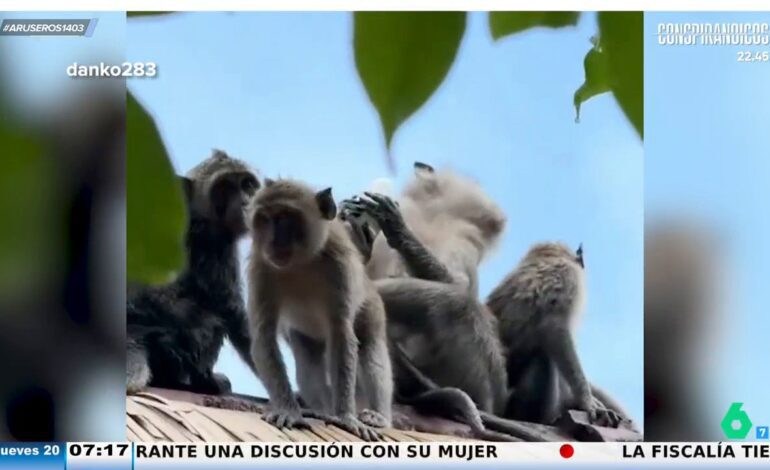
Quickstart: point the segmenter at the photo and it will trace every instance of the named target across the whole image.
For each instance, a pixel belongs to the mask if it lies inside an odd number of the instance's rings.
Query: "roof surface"
[[[238,395],[211,396],[173,390],[151,388],[144,393],[127,396],[126,403],[127,439],[136,442],[348,442],[362,441],[358,437],[337,426],[309,418],[311,426],[309,430],[289,429],[279,429],[261,419],[267,399]],[[531,435],[529,440],[552,441],[641,441],[643,436],[629,422],[617,428],[607,428],[588,424],[584,412],[570,411],[554,426],[520,422],[513,422],[526,428]],[[398,416],[405,417],[411,429],[405,429],[404,425],[395,424],[399,429],[388,428],[381,431],[385,442],[428,442],[469,440],[474,436],[467,425],[438,417],[420,415],[408,406],[394,405],[394,422],[398,422]]]
[[[129,441],[142,442],[170,441],[177,442],[249,442],[260,441],[283,442],[315,442],[360,441],[356,436],[335,426],[325,424],[316,420],[311,420],[311,430],[280,430],[261,419],[260,404],[254,404],[252,409],[227,409],[211,406],[205,406],[206,398],[199,403],[188,402],[184,392],[178,392],[154,390],[150,392],[127,396],[126,407],[127,437]],[[392,429],[386,429],[381,432],[386,442],[420,441],[424,442],[465,440],[462,437]],[[233,402],[233,407],[250,408],[248,404]]]

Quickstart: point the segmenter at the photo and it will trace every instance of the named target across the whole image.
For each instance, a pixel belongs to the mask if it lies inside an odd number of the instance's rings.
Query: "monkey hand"
[[[375,193],[364,192],[368,199],[360,198],[349,202],[348,207],[349,212],[355,216],[365,213],[372,217],[384,234],[389,245],[392,248],[396,249],[404,238],[403,236],[408,230],[397,203],[387,196]]]
[[[301,410],[296,403],[292,406],[272,406],[264,413],[263,418],[267,423],[271,424],[280,429],[287,428],[294,428],[307,429],[310,427],[308,422],[303,418]]]
[[[590,423],[600,426],[609,427],[617,427],[620,420],[618,415],[613,411],[606,408],[603,403],[594,397],[590,397],[582,401],[584,403],[579,407],[588,414]]]
[[[592,401],[596,417],[596,423],[603,426],[617,428],[622,420],[619,414],[605,406],[600,400],[595,397],[592,397]]]
[[[365,220],[358,217],[352,217],[344,209],[340,213],[340,219],[343,220],[354,244],[364,258],[364,262],[368,262],[371,257],[374,241],[376,234]]]
[[[339,416],[340,423],[340,427],[364,440],[369,442],[382,440],[382,435],[369,425],[365,424],[354,415],[352,414]]]

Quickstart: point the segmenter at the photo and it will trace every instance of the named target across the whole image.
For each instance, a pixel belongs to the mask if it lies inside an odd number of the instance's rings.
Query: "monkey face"
[[[488,197],[477,183],[468,177],[464,177],[448,170],[438,171],[426,164],[417,161],[414,165],[415,178],[407,185],[404,191],[405,196],[415,202],[423,209],[423,215],[427,218],[431,218],[434,214],[448,215],[458,220],[462,220],[472,225],[478,229],[484,244],[488,246],[493,244],[502,232],[505,225],[505,217],[497,204]]]
[[[303,264],[313,259],[326,242],[329,230],[328,222],[336,217],[336,206],[331,196],[331,190],[327,189],[316,194],[292,181],[282,180],[275,182],[271,180],[256,194],[251,222],[255,254],[259,253],[265,262],[276,269],[287,269],[299,264]]]
[[[208,191],[209,202],[212,215],[221,225],[236,236],[244,235],[247,231],[244,211],[249,201],[259,187],[259,182],[253,174],[247,171],[231,171],[218,174],[213,180]]]
[[[186,176],[182,178],[183,186],[192,215],[210,220],[215,226],[223,229],[237,238],[245,234],[247,230],[243,208],[261,185],[255,174],[245,162],[229,156],[221,150],[214,150],[213,154],[188,172]]]
[[[253,220],[254,240],[259,246],[259,251],[267,263],[278,269],[287,268],[295,261],[295,257],[307,243],[308,232],[307,225],[301,213],[291,208],[278,206],[267,206],[259,209],[255,214]]]

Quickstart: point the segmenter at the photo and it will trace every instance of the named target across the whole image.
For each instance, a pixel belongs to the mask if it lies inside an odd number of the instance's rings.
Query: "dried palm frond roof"
[[[235,397],[217,397],[166,390],[154,389],[145,393],[127,396],[126,407],[127,436],[129,441],[140,442],[171,441],[176,442],[245,442],[260,441],[283,442],[315,442],[360,441],[356,436],[340,428],[311,419],[311,430],[278,429],[261,419],[262,405]],[[421,441],[426,442],[464,440],[456,435],[443,435],[404,430],[386,429],[382,432],[385,442]]]
[[[262,419],[266,399],[236,395],[211,396],[164,389],[150,389],[146,392],[127,396],[126,407],[127,436],[129,441],[140,442],[321,442],[350,442],[361,441],[358,437],[337,426],[310,419],[311,426],[308,430],[290,429],[278,429]],[[413,429],[383,429],[382,434],[385,442],[429,442],[465,440],[473,438],[470,428],[466,425],[438,417],[421,415],[407,406],[395,405],[394,416],[405,416]],[[570,412],[556,427],[522,422],[543,440],[552,441],[586,440],[613,441],[641,441],[642,435],[626,426],[616,429],[603,428],[586,424],[584,417],[580,412]]]

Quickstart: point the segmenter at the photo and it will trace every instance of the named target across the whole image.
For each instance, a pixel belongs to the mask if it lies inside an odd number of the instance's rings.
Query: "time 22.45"
[[[737,62],[766,62],[770,61],[770,51],[758,51],[754,52],[750,51],[737,51]]]

